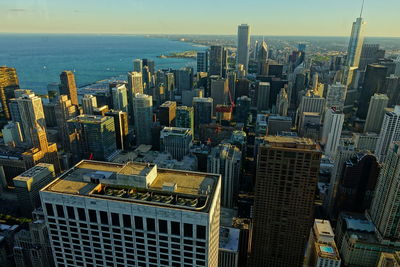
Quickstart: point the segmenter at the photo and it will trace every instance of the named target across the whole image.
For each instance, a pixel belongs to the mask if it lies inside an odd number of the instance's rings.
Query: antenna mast
[[[360,19],[362,16],[362,15],[364,7],[365,0],[363,0],[360,14]]]

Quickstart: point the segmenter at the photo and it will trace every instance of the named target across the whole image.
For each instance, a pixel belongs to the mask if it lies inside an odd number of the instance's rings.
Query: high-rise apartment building
[[[115,110],[119,110],[127,113],[129,112],[128,105],[128,95],[127,93],[128,91],[125,84],[119,84],[112,88],[112,99],[113,109]]]
[[[152,267],[175,266],[191,266],[218,267],[218,260],[221,175],[162,169],[153,164],[128,162],[123,164],[89,161],[82,161],[40,191],[47,225],[49,229],[51,245],[56,266],[147,266]]]
[[[6,124],[2,130],[3,140],[4,140],[4,144],[14,146],[20,146],[23,142],[23,138],[20,123],[18,122],[9,121],[8,124]]]
[[[288,95],[285,88],[283,87],[279,93],[277,97],[276,108],[276,113],[281,116],[287,116],[288,113],[287,113],[289,106],[289,100]]]
[[[353,22],[353,23],[347,54],[347,66],[352,67],[358,67],[359,65],[362,48],[364,40],[364,29],[365,23],[360,13],[360,17],[355,20],[357,21]]]
[[[216,75],[223,77],[227,67],[227,50],[222,46],[216,46],[214,45],[210,47],[209,62],[209,76]]]
[[[268,82],[259,82],[257,88],[257,110],[258,112],[262,111],[266,111],[270,108],[269,106],[269,102],[271,90],[270,83]]]
[[[327,109],[334,108],[338,110],[343,112],[345,104],[346,96],[347,89],[346,86],[340,83],[336,83],[336,84],[329,85],[328,88],[326,96],[326,107]]]
[[[79,111],[77,106],[72,104],[71,100],[69,99],[67,95],[60,95],[55,107],[55,112],[57,123],[57,127],[59,132],[59,136],[61,141],[62,146],[64,150],[70,152],[71,150],[69,134],[67,121],[79,115]]]
[[[171,127],[176,125],[175,124],[176,112],[177,106],[175,101],[167,101],[163,103],[159,108],[158,118],[161,126]]]
[[[169,152],[175,160],[182,160],[184,156],[188,155],[190,151],[191,144],[193,139],[193,132],[188,128],[169,127],[165,127],[161,130],[160,137],[160,145],[161,151]]]
[[[182,92],[188,90],[192,90],[193,86],[193,69],[189,67],[188,67],[183,68],[178,70],[174,70],[175,86],[176,90],[178,94],[182,94]]]
[[[15,90],[19,88],[19,82],[16,70],[17,69],[4,66],[0,66],[0,97],[2,109],[2,113],[6,120],[10,120],[11,116],[10,117],[9,106],[9,101],[10,99],[15,97],[14,93],[14,89]]]
[[[175,126],[181,128],[187,128],[191,129],[192,133],[194,132],[194,114],[193,107],[181,106],[180,106],[176,108],[176,115],[175,122]]]
[[[78,101],[77,90],[74,73],[71,71],[63,71],[60,75],[60,95],[67,95],[71,101],[72,104],[78,106]]]
[[[258,150],[255,192],[253,240],[252,245],[251,266],[302,266],[304,259],[304,255],[309,232],[314,220],[313,208],[321,155],[318,145],[309,139],[293,137],[273,136],[266,136]]]
[[[379,59],[381,59],[385,57],[385,50],[381,49],[379,44],[363,44],[360,58],[359,69],[361,70],[365,70],[366,66],[370,64],[377,63]]]
[[[133,71],[135,72],[142,73],[143,67],[143,61],[140,59],[135,59],[133,62]]]
[[[344,117],[345,117],[343,113],[334,109],[335,108],[329,108],[325,113],[324,121],[323,126],[321,142],[324,146],[324,154],[329,157],[333,158],[335,156],[341,135],[344,121]]]
[[[364,132],[368,132],[379,133],[380,129],[381,129],[385,112],[385,108],[387,107],[389,100],[388,96],[384,94],[374,94],[371,98],[368,110],[366,121],[364,127]]]
[[[133,107],[133,97],[134,99],[136,93],[138,93],[143,94],[144,90],[143,85],[143,77],[142,72],[128,72],[128,76],[127,74],[128,80],[127,92],[128,102],[128,109],[129,113],[130,121],[132,124],[134,122]]]
[[[93,95],[87,94],[82,98],[82,102],[83,114],[92,115],[94,115],[94,109],[97,108],[97,100],[95,96]]]
[[[213,111],[215,114],[216,109],[215,109],[217,105],[226,105],[229,97],[229,89],[228,80],[224,78],[219,78],[217,79],[212,79],[211,82],[211,92],[210,96],[213,100]]]
[[[237,62],[238,66],[239,64],[243,65],[246,72],[247,74],[248,68],[249,59],[250,39],[250,26],[246,24],[242,24],[238,26],[237,43]]]
[[[68,121],[69,138],[71,143],[71,148],[73,155],[75,161],[92,158],[96,160],[108,160],[112,159],[117,150],[114,118],[106,116],[85,115],[81,115]]]
[[[204,50],[206,51],[198,51],[197,54],[197,72],[208,72],[208,50]]]
[[[110,110],[105,113],[105,116],[113,117],[114,119],[114,124],[116,140],[116,145],[118,149],[125,150],[128,148],[129,144],[128,135],[129,135],[128,120],[128,114],[125,112],[118,110]]]
[[[298,127],[304,124],[302,120],[303,114],[309,112],[322,114],[325,108],[326,104],[326,99],[318,95],[316,95],[310,92],[309,92],[304,96],[302,98],[298,109],[297,120],[297,125]]]
[[[396,141],[400,141],[400,106],[395,106],[394,111],[388,111],[385,113],[382,125],[376,147],[375,152],[380,162],[383,162],[387,153],[392,142]]]
[[[201,124],[208,124],[212,122],[213,108],[213,98],[194,97],[193,100],[194,119],[195,135],[199,134],[198,133],[199,128]]]
[[[136,94],[132,101],[134,120],[134,126],[136,138],[137,145],[144,144],[150,145],[152,142],[151,130],[153,122],[153,115],[152,96],[147,95],[143,94]]]
[[[221,185],[221,203],[222,207],[229,208],[233,208],[237,205],[237,201],[239,190],[239,179],[241,175],[241,162],[242,154],[240,150],[235,146],[228,143],[223,143],[213,148],[208,158],[207,169],[209,173],[216,173],[221,174],[222,180]]]

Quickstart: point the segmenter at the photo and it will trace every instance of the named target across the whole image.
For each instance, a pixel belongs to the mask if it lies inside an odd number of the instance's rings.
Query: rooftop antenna
[[[362,16],[362,15],[364,7],[365,0],[363,0],[360,14],[360,19]]]

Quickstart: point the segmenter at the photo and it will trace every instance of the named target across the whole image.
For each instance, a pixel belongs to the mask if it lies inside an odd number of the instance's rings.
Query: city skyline
[[[351,22],[360,15],[361,0],[348,1],[342,0],[323,4],[316,0],[309,0],[307,5],[291,0],[269,3],[256,0],[251,1],[248,6],[259,6],[247,13],[232,2],[228,6],[224,2],[212,3],[212,8],[207,4],[209,0],[205,1],[202,6],[196,6],[195,14],[179,0],[166,3],[161,1],[154,1],[150,3],[141,0],[135,1],[119,0],[116,5],[110,6],[104,1],[90,1],[80,2],[73,0],[66,3],[59,1],[35,0],[20,0],[12,3],[1,3],[0,8],[7,11],[0,29],[1,33],[87,33],[100,34],[213,34],[230,35],[235,33],[236,29],[234,25],[246,23],[252,26],[252,35],[287,36],[348,36],[351,30]],[[375,37],[400,37],[396,25],[400,25],[400,18],[396,17],[396,12],[400,7],[400,3],[395,0],[386,0],[384,5],[380,2],[366,1],[363,16],[368,25],[364,36]],[[164,12],[166,7],[174,12]],[[200,15],[208,13],[204,20]],[[195,21],[192,16],[199,16]],[[221,20],[221,13],[225,18]],[[119,14],[114,16],[109,14]]]

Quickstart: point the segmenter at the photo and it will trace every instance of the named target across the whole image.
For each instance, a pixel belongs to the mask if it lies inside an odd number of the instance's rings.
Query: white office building
[[[193,138],[193,131],[189,128],[165,127],[160,131],[160,145],[161,151],[169,152],[175,160],[182,160],[184,156],[189,154]]]
[[[324,146],[324,151],[326,156],[333,158],[335,156],[341,135],[344,121],[344,115],[341,111],[337,111],[333,108],[326,110],[323,127],[321,142]]]
[[[394,111],[386,112],[383,121],[381,129],[377,143],[375,153],[378,158],[380,162],[383,162],[390,146],[392,142],[396,141],[400,141],[400,106],[395,106]]]

